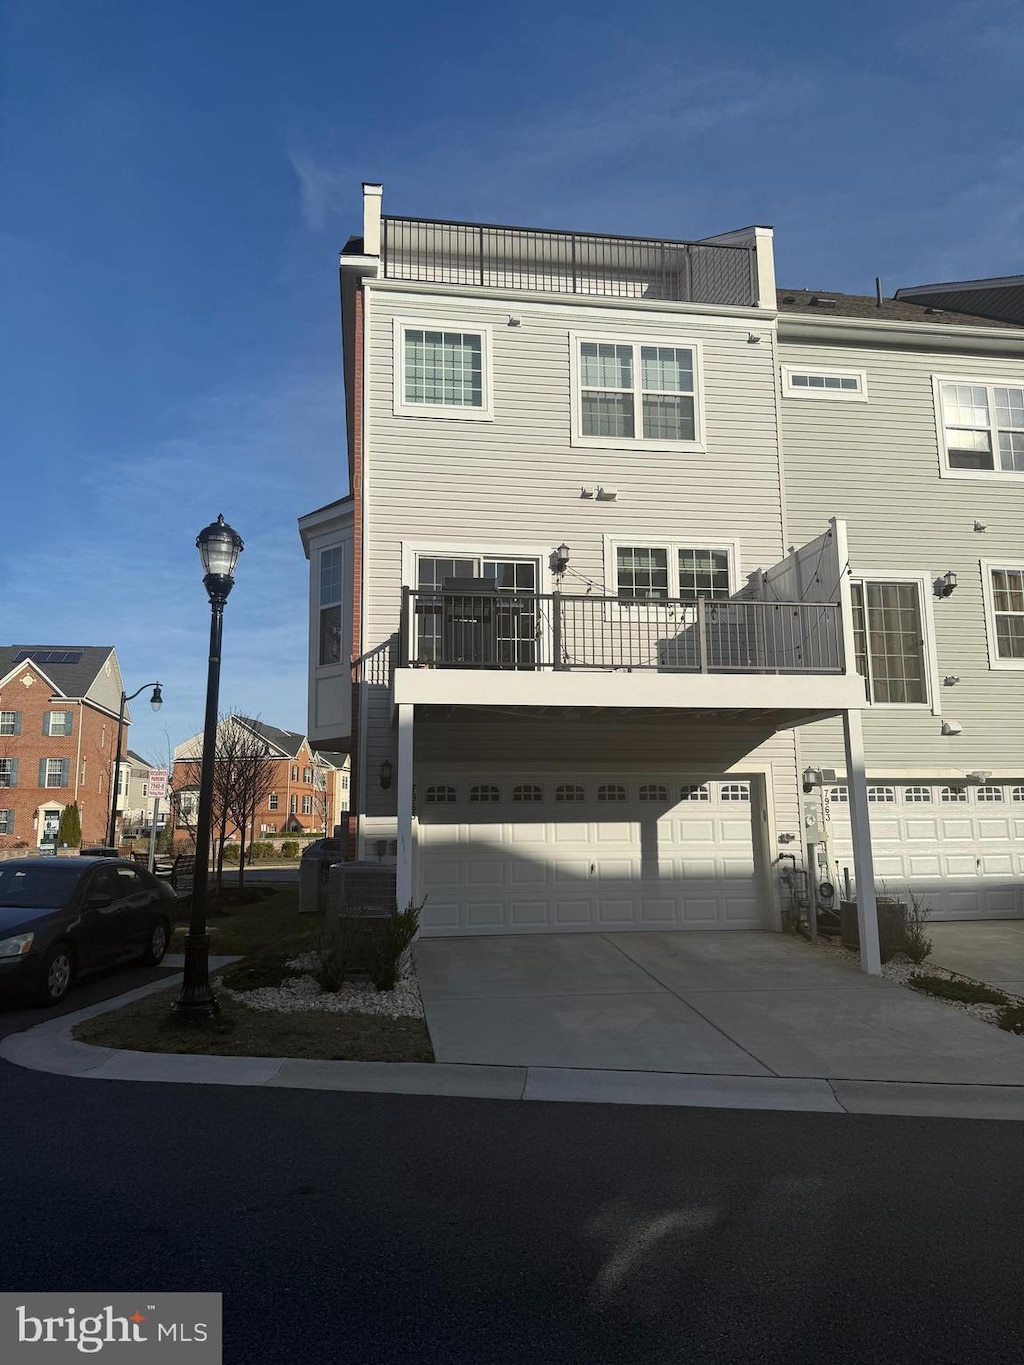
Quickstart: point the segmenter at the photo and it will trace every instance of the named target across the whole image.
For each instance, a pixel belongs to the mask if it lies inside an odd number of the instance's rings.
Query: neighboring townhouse
[[[331,832],[348,803],[348,780],[347,755],[314,752],[306,736],[239,715],[223,719],[219,729],[223,737],[235,726],[247,735],[246,752],[253,753],[250,743],[260,746],[267,772],[259,784],[259,796],[246,834],[251,838],[288,833]],[[197,734],[174,749],[172,783],[176,821],[176,838],[187,839],[197,813],[203,735]],[[237,822],[229,822],[228,838],[238,839],[241,832]],[[231,749],[230,741],[222,740],[224,754]]]
[[[803,863],[800,728],[834,718],[845,738],[865,925],[874,904],[867,799],[860,762],[864,680],[856,671],[854,607],[841,505],[803,517],[799,538],[788,523],[778,419],[780,362],[771,230],[756,227],[688,243],[383,217],[380,186],[364,185],[364,233],[340,257],[350,494],[299,520],[310,571],[310,739],[353,752],[351,853],[362,858],[396,847],[399,903],[426,898],[421,932],[436,935],[627,929],[778,928],[792,868]]]
[[[81,817],[83,843],[106,844],[118,727],[118,715],[123,684],[115,651],[111,646],[11,646],[0,647],[0,850],[54,847],[64,807],[77,802]],[[126,732],[131,717],[126,709]]]
[[[149,778],[152,766],[145,758],[129,749],[126,757],[120,766],[118,800],[118,807],[124,832],[147,832],[152,824],[155,800],[149,793]],[[161,801],[162,808],[158,817],[158,828],[163,828],[167,820],[166,801]]]
[[[974,281],[964,285],[900,290],[897,299],[778,290],[783,449],[789,536],[796,542],[813,533],[823,516],[839,513],[847,522],[857,667],[866,677],[870,703],[863,724],[876,876],[891,891],[917,891],[940,919],[1024,916],[1024,466],[1024,326],[956,312],[957,301],[1014,314],[1012,281]],[[801,765],[837,770],[837,782],[823,784],[831,818],[830,876],[851,860],[842,738],[834,720],[804,727],[797,736]],[[1002,285],[996,303],[968,285]],[[1024,322],[1024,293],[1018,280],[1016,318]]]

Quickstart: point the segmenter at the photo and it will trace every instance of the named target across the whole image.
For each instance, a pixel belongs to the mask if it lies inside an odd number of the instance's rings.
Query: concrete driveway
[[[989,1085],[1024,1085],[1024,1042],[949,1007],[853,968],[802,942],[772,933],[704,933],[687,931],[421,939],[414,948],[418,977],[437,1061],[512,1066]]]
[[[992,985],[1011,993],[1024,996],[1024,920],[1003,921],[930,923],[927,931],[933,941],[933,952],[925,966],[933,964]]]

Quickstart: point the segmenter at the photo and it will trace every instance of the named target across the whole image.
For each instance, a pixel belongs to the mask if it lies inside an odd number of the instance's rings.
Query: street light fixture
[[[192,1020],[210,1019],[220,1009],[209,984],[209,938],[206,926],[206,914],[219,694],[223,609],[234,584],[234,571],[244,546],[239,534],[219,514],[217,521],[202,529],[196,541],[204,571],[203,582],[209,597],[211,616],[206,704],[196,836],[195,864],[189,930],[186,938],[182,988],[171,1009],[176,1016]]]
[[[119,791],[119,779],[126,704],[147,688],[153,688],[150,704],[153,711],[157,713],[162,705],[162,685],[157,682],[145,684],[130,695],[121,692],[115,759],[114,777],[111,798],[108,834],[108,847],[116,847],[117,800]]]

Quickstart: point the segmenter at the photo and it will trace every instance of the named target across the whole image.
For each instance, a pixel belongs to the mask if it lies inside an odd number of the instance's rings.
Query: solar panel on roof
[[[77,664],[81,659],[83,651],[65,650],[22,650],[16,656],[13,662],[17,663],[29,660],[41,664]]]

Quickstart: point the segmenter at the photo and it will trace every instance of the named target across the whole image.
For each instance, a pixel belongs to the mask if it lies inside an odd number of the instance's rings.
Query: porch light
[[[953,571],[947,571],[938,581],[937,585],[938,593],[941,597],[949,597],[953,592],[957,586],[957,574]]]
[[[380,764],[379,775],[379,785],[382,790],[386,790],[390,788],[392,784],[393,765],[390,760],[385,758]]]
[[[553,552],[552,559],[552,571],[558,574],[564,573],[568,565],[570,553],[569,547],[563,543],[558,546]]]

